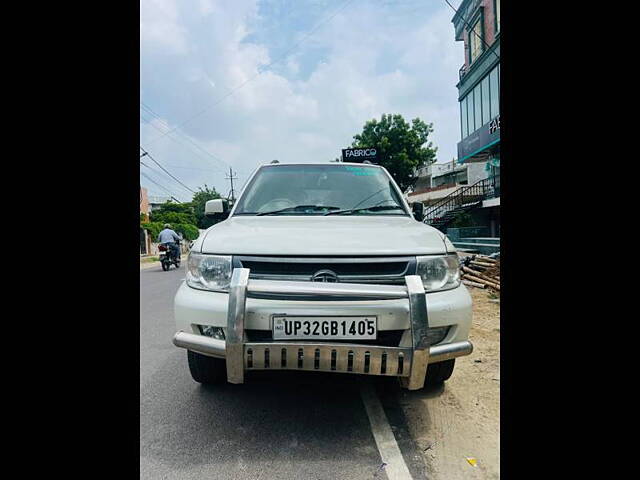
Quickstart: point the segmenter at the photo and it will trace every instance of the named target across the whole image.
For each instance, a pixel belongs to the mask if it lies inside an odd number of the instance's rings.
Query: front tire
[[[428,386],[440,385],[441,384],[450,378],[453,372],[455,364],[455,359],[451,359],[440,362],[431,364],[428,365],[427,370],[425,381],[425,385]]]
[[[217,384],[226,381],[226,363],[224,360],[199,354],[188,350],[188,364],[191,375],[194,381],[204,384]]]

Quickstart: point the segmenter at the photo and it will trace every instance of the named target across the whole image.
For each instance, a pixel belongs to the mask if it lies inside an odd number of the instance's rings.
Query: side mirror
[[[204,211],[205,216],[210,217],[223,213],[228,212],[228,203],[223,199],[214,199],[206,202],[205,207],[205,213]]]
[[[415,219],[415,220],[419,221],[423,221],[424,217],[424,206],[421,202],[417,202],[412,204],[412,212]]]

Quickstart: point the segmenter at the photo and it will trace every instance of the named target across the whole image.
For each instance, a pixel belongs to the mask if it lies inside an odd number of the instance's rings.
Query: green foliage
[[[159,209],[151,213],[149,222],[141,215],[141,227],[148,231],[153,241],[156,242],[160,231],[164,229],[164,224],[168,223],[171,224],[173,230],[182,235],[185,240],[195,240],[199,235],[199,231],[196,225],[196,217],[194,214],[194,206],[190,203],[174,203],[168,202],[161,205]]]
[[[479,226],[478,222],[474,218],[470,213],[466,212],[462,212],[457,215],[454,219],[449,226],[455,228],[459,228]]]
[[[403,191],[414,183],[413,172],[415,168],[421,167],[435,162],[437,147],[433,147],[432,142],[428,142],[428,135],[433,132],[433,123],[428,124],[418,118],[413,119],[409,125],[400,114],[382,114],[381,120],[372,119],[366,122],[361,133],[354,136],[353,148],[360,148],[371,147],[376,148],[378,156],[378,163],[386,168]]]
[[[194,214],[192,203],[182,203],[182,204],[167,202],[159,207],[156,211],[152,212],[150,216],[150,221],[152,222],[178,224],[196,224],[196,217]]]
[[[184,223],[188,223],[195,224],[195,218],[193,214],[187,214],[172,212],[159,213],[157,214],[154,212],[151,216],[151,221],[164,224],[167,223],[173,224]]]
[[[172,229],[176,231],[177,234],[182,234],[183,238],[190,241],[198,238],[199,234],[199,230],[195,225],[187,223],[176,223],[172,225]],[[164,222],[145,222],[140,225],[149,232],[153,242],[157,242],[158,235],[164,228]]]
[[[213,199],[221,198],[220,194],[213,188],[210,189],[205,183],[204,188],[200,187],[198,192],[194,194],[191,204],[192,205],[195,217],[195,225],[202,230],[208,228],[223,219],[221,218],[209,218],[204,215],[204,211],[206,202]]]
[[[195,225],[191,224],[183,223],[185,224],[177,224],[173,225],[174,229],[177,233],[182,234],[183,238],[190,241],[198,238],[199,234],[199,230]]]
[[[163,228],[163,223],[157,222],[141,222],[141,227],[148,231],[152,241],[155,242],[160,232]]]

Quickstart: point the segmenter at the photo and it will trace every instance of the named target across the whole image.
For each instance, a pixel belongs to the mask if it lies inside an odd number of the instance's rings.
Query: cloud
[[[224,175],[230,165],[245,178],[258,164],[275,159],[283,161],[326,161],[335,159],[367,121],[384,113],[400,113],[407,119],[418,117],[434,124],[433,143],[438,146],[438,161],[448,161],[454,156],[460,136],[457,92],[458,70],[463,61],[461,43],[455,43],[450,11],[444,3],[409,0],[399,3],[355,0],[307,38],[306,33],[340,9],[344,2],[252,0],[227,1],[141,0],[141,100],[163,119],[151,122],[153,115],[141,109],[140,144],[179,178],[193,188],[206,183],[225,193],[230,189]],[[160,138],[162,132],[192,118],[176,132]],[[188,199],[188,194],[167,177],[162,183],[179,191]],[[210,151],[212,156],[193,145],[192,141]],[[304,42],[283,57],[302,38]]]

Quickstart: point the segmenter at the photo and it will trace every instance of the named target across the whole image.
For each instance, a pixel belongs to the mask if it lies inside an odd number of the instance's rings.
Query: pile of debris
[[[488,288],[496,292],[500,292],[500,261],[499,254],[493,254],[489,256],[479,255],[472,255],[460,259],[461,277],[462,281],[465,285],[483,289]]]

